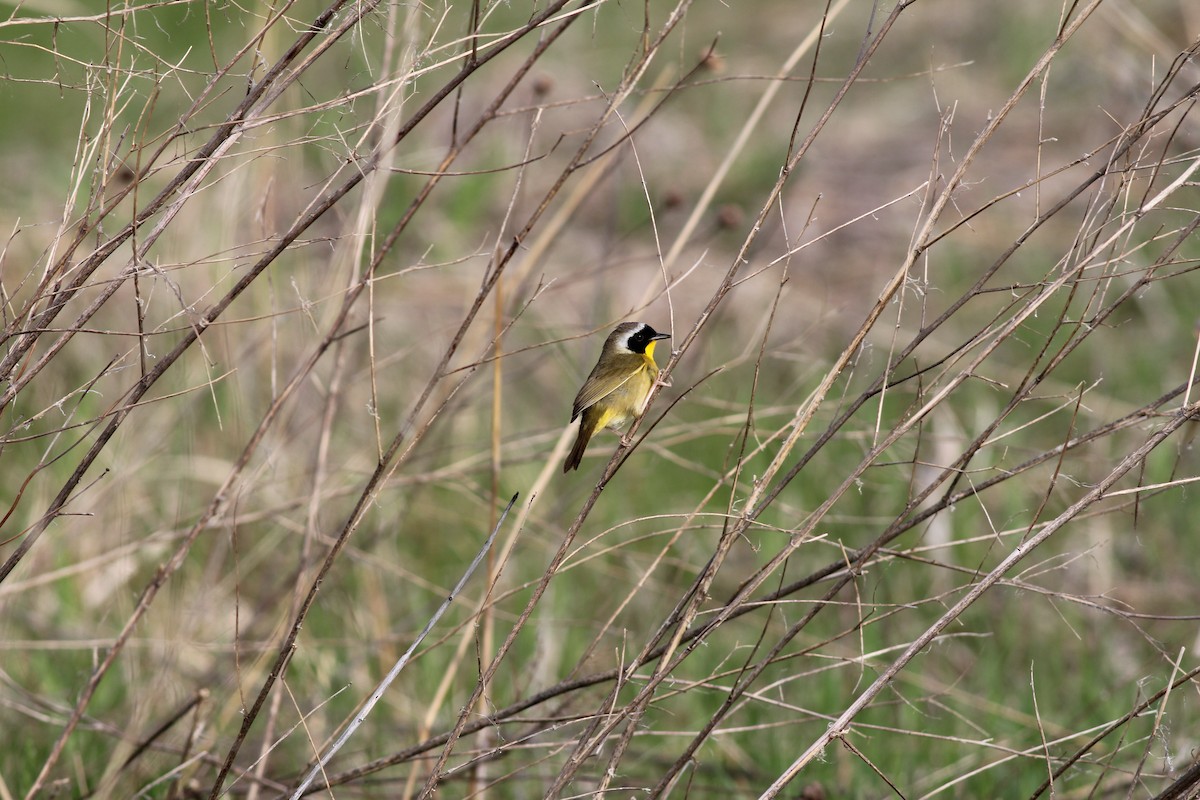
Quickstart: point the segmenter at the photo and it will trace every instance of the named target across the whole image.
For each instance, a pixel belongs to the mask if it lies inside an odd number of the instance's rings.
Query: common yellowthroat
[[[622,425],[643,414],[650,393],[658,379],[658,368],[652,356],[657,342],[671,337],[667,334],[659,333],[646,323],[626,322],[616,327],[605,341],[600,357],[574,400],[571,422],[582,415],[578,435],[563,468],[564,473],[578,468],[587,445],[594,434],[604,426],[619,433]]]

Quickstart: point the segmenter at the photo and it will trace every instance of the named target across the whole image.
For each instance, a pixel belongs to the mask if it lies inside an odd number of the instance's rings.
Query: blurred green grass
[[[119,550],[188,525],[204,505],[347,280],[346,255],[319,241],[282,259],[206,341],[206,351],[167,375],[158,396],[193,390],[140,412],[103,463],[111,471],[34,550],[14,582],[99,561],[68,576],[3,596],[2,640],[25,643],[113,637],[166,549]],[[914,679],[863,713],[853,741],[886,775],[919,793],[1001,754],[939,737],[962,737],[1020,750],[1038,745],[1030,672],[1046,729],[1081,730],[1118,717],[1169,676],[1166,659],[1194,642],[1193,624],[1149,619],[1141,632],[1111,616],[1007,587],[988,594],[943,641],[919,658]],[[211,688],[220,755],[257,680],[250,666],[279,632],[278,602],[296,582],[294,563],[280,570],[279,553],[294,555],[307,524],[314,440],[331,371],[326,365],[259,456],[233,504],[271,514],[203,534],[164,600],[88,710],[123,730],[143,730],[198,686]],[[379,650],[403,648],[477,549],[492,504],[485,456],[492,377],[481,369],[371,514],[307,620],[287,683],[306,710],[333,696],[310,726],[320,742],[390,665]],[[512,702],[505,688],[565,674],[672,530],[669,521],[629,519],[694,510],[730,462],[751,385],[756,332],[779,280],[778,267],[742,287],[676,373],[676,392],[715,366],[731,364],[679,405],[613,480],[582,533],[622,547],[570,570],[552,593],[536,636],[522,637],[497,681],[496,704]],[[797,237],[818,192],[816,233],[893,198],[924,177],[938,116],[933,100],[959,103],[954,136],[968,139],[1042,50],[1058,10],[1026,2],[981,18],[939,4],[909,24],[870,68],[880,78],[971,60],[938,76],[861,85],[838,134],[821,141],[787,198],[789,236]],[[339,527],[375,457],[374,415],[390,430],[403,418],[477,284],[511,189],[511,176],[495,173],[449,178],[385,272],[465,258],[462,264],[381,280],[372,313],[380,397],[371,397],[366,336],[347,338],[348,370],[316,528],[327,536]],[[601,338],[542,345],[625,316],[659,273],[640,177],[627,155],[586,201],[535,277],[556,283],[504,341],[516,354],[503,361],[503,493],[531,485]],[[853,595],[892,613],[835,645],[768,669],[763,686],[844,657],[846,665],[785,684],[768,698],[747,703],[697,756],[695,796],[752,796],[785,767],[883,664],[885,655],[860,670],[853,658],[910,641],[941,613],[958,588],[1007,554],[1014,535],[948,549],[965,575],[896,559],[870,568]],[[1120,414],[1183,381],[1194,344],[1195,281],[1183,279],[1124,306],[1108,334],[1087,342],[1060,367],[1045,400],[1023,404],[1002,428],[1011,434],[982,458],[1002,470],[1061,441],[1070,430]],[[783,426],[829,364],[907,245],[916,203],[892,208],[796,255],[756,392],[758,433]],[[190,307],[235,279],[246,258],[217,256],[233,246],[252,253],[294,207],[339,158],[327,138],[343,131],[339,111],[282,122],[259,141],[276,140],[281,156],[246,159],[157,251]],[[0,82],[0,132],[5,170],[34,191],[11,199],[2,216],[24,228],[6,258],[6,289],[44,252],[68,182],[83,98],[48,79],[76,86],[99,79],[29,47],[53,42],[42,26],[0,45],[11,78]],[[1096,552],[1056,568],[1061,589],[1086,593],[1102,562],[1120,600],[1164,614],[1194,613],[1193,495],[1185,488],[1102,517],[1110,527]],[[738,131],[758,82],[727,82],[685,90],[638,140],[640,165],[650,189],[694,198]],[[922,402],[911,381],[865,409],[783,495],[717,578],[709,607],[729,596],[851,469],[873,441]],[[1123,120],[1142,96],[1117,97],[1111,75],[1087,51],[1117,42],[1146,75],[1150,54],[1103,21],[1051,79],[1049,159],[1096,143],[1083,133],[1111,114]],[[799,575],[869,541],[912,497],[914,445],[904,440],[839,501],[820,531],[827,542],[802,548],[788,574]],[[613,667],[657,624],[709,555],[721,522],[702,516],[605,636],[586,669]],[[925,295],[906,294],[905,330],[939,313],[1029,221],[1029,197],[988,214],[937,254]],[[697,5],[675,66],[684,68],[718,32],[729,74],[763,74],[780,60],[774,45],[794,46],[791,10],[774,3],[770,28],[721,4]],[[551,100],[593,94],[621,73],[642,9],[608,4],[553,64]],[[603,436],[578,474],[557,479],[523,533],[506,584],[536,580],[615,441]],[[427,697],[453,659],[442,646],[416,660],[389,708],[344,759],[379,757],[412,741]],[[695,731],[723,699],[719,691],[692,691],[652,704],[643,724],[649,743],[624,765],[633,781],[651,783],[682,745],[664,731]],[[70,706],[99,650],[19,645],[4,659],[8,684]],[[73,343],[5,418],[13,425],[87,383],[134,339],[94,335]],[[752,213],[777,175],[801,84],[795,85],[717,198]],[[956,539],[1024,525],[1041,502],[1055,467],[1044,465],[1029,480],[960,504],[950,514]],[[673,678],[696,681],[739,664],[764,625],[776,635],[824,591],[820,583],[774,614],[721,630]],[[703,265],[674,297],[678,337],[741,239],[709,215],[685,257]],[[155,9],[156,25],[138,25],[137,44],[163,61],[205,58],[207,31],[195,5]],[[0,774],[11,788],[28,785],[59,730],[9,702],[0,722],[29,732],[0,758]],[[1040,518],[1051,518],[1140,438],[1137,429],[1072,455]],[[883,797],[887,788],[856,758],[835,747],[803,776],[841,797]],[[1046,777],[1036,754],[985,771],[948,791],[956,797],[1025,796]],[[292,103],[307,104],[372,80],[359,55],[380,45],[373,31],[339,51],[339,68],[304,81]],[[1042,281],[1080,221],[1075,215],[1041,233],[996,284]],[[1006,191],[1031,174],[1030,138],[1000,141],[972,200]],[[1053,331],[1049,308],[995,353],[988,375],[1015,382]],[[976,297],[964,322],[917,352],[897,374],[939,359],[1011,300],[1011,291]],[[1004,388],[970,381],[954,394],[952,423],[971,433],[1008,399]],[[461,171],[493,169],[521,158],[523,130],[515,122],[503,137],[474,145]],[[846,593],[790,647],[796,652],[853,628],[861,612]],[[31,523],[74,466],[67,457],[39,472],[19,504],[22,527]],[[145,130],[164,129],[206,79],[199,66],[156,100]],[[69,758],[94,779],[110,759],[113,735],[82,730],[70,743]],[[94,26],[62,26],[56,48],[99,64],[104,40]],[[853,397],[871,381],[889,352],[880,337],[831,395]],[[68,405],[75,421],[99,417],[126,382],[116,374]],[[402,213],[422,178],[393,174],[378,209],[381,231]],[[1137,479],[1148,484],[1195,472],[1192,454],[1157,451]],[[399,165],[428,170],[444,149],[452,120],[447,113]],[[1094,522],[1083,519],[1037,553],[1043,563],[1081,552]],[[24,477],[45,457],[45,439],[5,445],[6,471]],[[561,131],[575,139],[588,116],[583,104],[547,111],[542,146]],[[836,30],[818,73],[839,75],[856,52],[857,38]],[[311,755],[311,744],[295,736],[272,754],[281,776],[293,776]],[[186,327],[176,296],[160,285],[148,311],[155,324]],[[245,31],[228,8],[212,32],[228,53]],[[97,328],[128,331],[133,298],[97,317]],[[1171,707],[1172,731],[1196,728],[1194,699]],[[171,757],[153,754],[128,785],[162,774]],[[663,243],[681,228],[683,212],[656,214]],[[470,674],[439,715],[436,731],[452,724]],[[211,119],[240,98],[245,78],[232,78]],[[1069,398],[1101,377],[1073,425]],[[523,589],[502,606],[502,630],[529,595]],[[1151,730],[1147,719],[1132,726],[1125,746],[1136,749]],[[1185,14],[1180,3],[1146,4],[1162,20]],[[1075,75],[1090,77],[1101,98],[1076,97]],[[67,417],[55,409],[28,430],[46,433]],[[509,288],[507,314],[528,296],[528,282]],[[723,490],[701,510],[724,515],[731,499]],[[567,709],[588,714],[602,695],[596,690]],[[517,205],[525,211],[545,177],[537,174]],[[777,254],[782,235],[775,220],[763,257]],[[832,402],[809,430],[822,431],[839,409]],[[1097,766],[1071,777],[1064,793],[1098,774]],[[127,115],[132,126],[148,91],[139,89]],[[766,467],[771,450],[747,463],[747,476]],[[833,87],[819,83],[810,107],[819,108]],[[638,317],[669,319],[661,300]],[[1172,741],[1177,759],[1190,741],[1184,732]],[[177,333],[152,340],[162,354]],[[463,363],[484,347],[477,333]],[[80,429],[49,449],[63,453]],[[317,233],[340,236],[342,219]]]

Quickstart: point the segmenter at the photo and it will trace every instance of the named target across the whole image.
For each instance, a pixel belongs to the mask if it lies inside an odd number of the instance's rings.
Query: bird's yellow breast
[[[598,427],[619,428],[642,413],[652,387],[656,371],[647,365],[640,368],[630,378],[596,405],[597,409],[600,413],[600,422]],[[647,358],[648,363],[653,365],[652,359]]]

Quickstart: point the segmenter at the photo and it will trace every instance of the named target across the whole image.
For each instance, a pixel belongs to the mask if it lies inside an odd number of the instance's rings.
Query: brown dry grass
[[[303,790],[334,796],[890,796],[1190,796],[1196,724],[1194,536],[1195,310],[1197,15],[1183,2],[1018,3],[984,11],[946,2],[763,4],[758,13],[717,3],[398,6],[379,2],[286,3],[250,8],[184,1],[92,11],[24,8],[0,24],[10,108],[30,122],[5,166],[34,190],[6,208],[11,234],[3,253],[3,516],[0,723],[15,735],[0,762],[0,796],[286,796]],[[665,370],[675,379],[636,428],[633,448],[596,441],[579,475],[560,476],[568,402],[602,332],[631,317],[674,332]],[[485,568],[454,591],[491,530]]]

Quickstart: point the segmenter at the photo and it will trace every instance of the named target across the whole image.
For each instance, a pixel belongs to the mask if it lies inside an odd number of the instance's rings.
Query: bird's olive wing
[[[594,405],[618,389],[630,380],[639,371],[623,365],[612,368],[602,368],[598,364],[587,379],[577,395],[573,405],[571,421],[575,420],[584,410]]]

